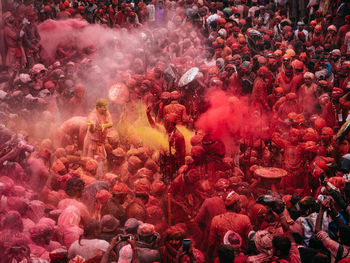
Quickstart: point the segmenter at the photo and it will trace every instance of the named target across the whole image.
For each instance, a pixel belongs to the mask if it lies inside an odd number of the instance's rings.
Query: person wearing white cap
[[[301,32],[304,33],[305,37],[305,39],[307,39],[308,33],[308,31],[304,29],[305,24],[304,23],[303,21],[299,21],[297,24],[297,30],[295,30],[294,35],[294,39],[297,40],[299,39],[298,35],[300,31]]]
[[[249,10],[248,13],[248,17],[254,18],[255,17],[255,13],[258,9],[259,11],[258,1],[256,0],[252,0],[252,5]]]
[[[268,28],[270,27],[270,15],[269,13],[264,10],[266,10],[265,6],[259,6],[260,13],[259,16],[259,20],[260,18],[263,22],[263,25]]]

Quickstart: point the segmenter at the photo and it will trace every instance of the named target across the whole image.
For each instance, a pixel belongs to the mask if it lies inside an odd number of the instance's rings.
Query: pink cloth
[[[83,234],[83,229],[79,227],[79,225],[81,218],[79,210],[74,206],[68,206],[61,214],[58,219],[59,236],[60,242],[68,248],[70,247],[72,243],[79,239],[79,236]]]
[[[71,259],[78,255],[83,257],[86,260],[93,258],[101,253],[106,252],[107,248],[109,247],[109,243],[107,241],[98,239],[82,239],[80,243],[80,245],[78,240],[73,243],[70,247],[68,251],[68,258]]]
[[[70,206],[72,206],[76,207],[79,211],[80,216],[85,220],[89,219],[90,217],[90,215],[87,207],[81,202],[75,199],[70,198],[66,198],[62,200],[61,200],[58,205],[58,209],[64,210],[65,209]]]

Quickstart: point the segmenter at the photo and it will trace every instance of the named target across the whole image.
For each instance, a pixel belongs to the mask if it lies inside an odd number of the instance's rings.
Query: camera
[[[122,234],[118,236],[118,241],[128,241],[129,240],[130,241],[134,239],[133,235],[128,234],[130,235],[122,235]]]
[[[190,239],[184,239],[183,242],[183,251],[187,253],[188,253],[190,249],[191,241]]]
[[[324,201],[327,199],[329,199],[329,196],[323,195],[319,195],[317,198],[318,201],[322,203]]]

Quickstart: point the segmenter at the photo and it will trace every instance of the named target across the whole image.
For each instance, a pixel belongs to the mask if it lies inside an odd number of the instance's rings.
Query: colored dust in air
[[[169,152],[169,145],[168,136],[164,127],[161,123],[157,123],[157,128],[152,128],[149,123],[147,118],[146,111],[146,106],[140,102],[136,103],[128,104],[125,109],[117,126],[118,133],[121,139],[129,142],[135,146],[141,144],[154,150],[161,150],[165,152]],[[186,143],[186,152],[189,153],[191,147],[190,142],[191,138],[195,133],[183,126],[177,126],[178,130],[182,133],[185,139]]]
[[[179,125],[178,127],[177,125],[178,130],[181,132],[185,139],[186,145],[186,153],[188,154],[190,153],[191,145],[190,141],[193,136],[194,136],[194,132],[190,130],[183,126]]]

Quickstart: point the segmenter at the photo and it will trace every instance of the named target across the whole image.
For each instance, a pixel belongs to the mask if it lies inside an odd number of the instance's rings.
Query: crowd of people
[[[0,101],[0,263],[41,262],[64,263],[100,262],[165,263],[190,262],[248,263],[287,262],[319,263],[350,262],[350,28],[350,1],[311,0],[307,1],[232,0],[219,1],[195,0],[170,1],[45,0],[2,0]],[[78,37],[78,32],[95,34],[95,44]],[[58,27],[66,28],[56,38]],[[98,43],[107,36],[107,42]]]

